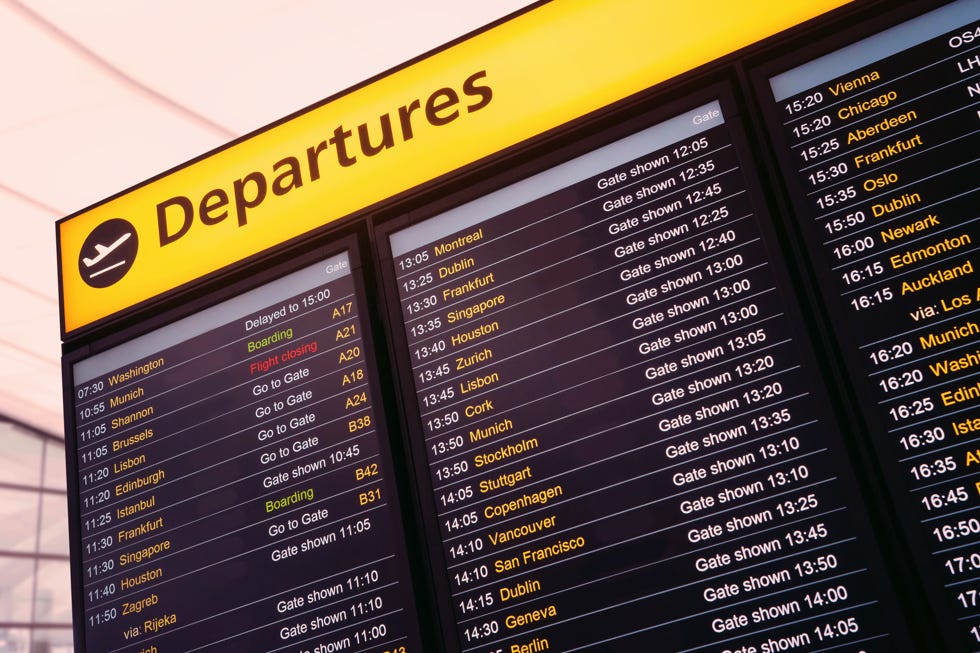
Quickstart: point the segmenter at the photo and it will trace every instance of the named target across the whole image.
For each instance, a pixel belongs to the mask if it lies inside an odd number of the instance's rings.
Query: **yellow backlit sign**
[[[104,203],[59,222],[58,231],[64,331],[70,333],[189,282],[668,79],[845,3],[837,0],[664,3],[647,0],[559,0],[546,4]]]

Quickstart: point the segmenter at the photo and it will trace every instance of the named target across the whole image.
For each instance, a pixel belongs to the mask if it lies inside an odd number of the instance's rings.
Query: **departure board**
[[[720,101],[684,108],[635,133],[440,214],[407,225],[410,217],[389,226],[386,272],[403,330],[413,443],[431,493],[426,503],[452,626],[449,650],[521,653],[592,651],[902,651],[909,645],[851,469],[847,452],[812,361],[767,219],[758,207],[742,160],[738,116],[727,115]]]
[[[73,367],[85,646],[91,652],[288,651],[298,653],[337,651],[421,653],[416,615],[382,411],[377,402],[370,339],[363,333],[362,294],[346,252],[309,266],[76,363]]]
[[[975,271],[980,233],[980,2],[960,0],[769,78],[769,129],[776,135],[802,234],[863,414],[867,422],[922,577],[950,639],[945,650],[980,650],[980,337],[980,281]]]

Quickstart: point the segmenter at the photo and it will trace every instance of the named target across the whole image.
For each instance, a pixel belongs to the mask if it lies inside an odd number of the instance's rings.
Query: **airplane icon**
[[[132,234],[130,233],[126,233],[108,246],[100,244],[95,244],[95,248],[98,253],[96,257],[92,258],[86,257],[82,259],[86,267],[92,267],[98,263],[129,239]]]
[[[94,229],[84,241],[78,255],[78,268],[82,281],[94,288],[106,288],[118,282],[131,268],[137,255],[139,238],[133,225],[125,219],[113,218],[104,222]]]

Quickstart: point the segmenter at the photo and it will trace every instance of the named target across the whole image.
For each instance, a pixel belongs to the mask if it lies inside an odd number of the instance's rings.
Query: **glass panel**
[[[29,623],[31,619],[31,604],[35,565],[35,558],[17,558],[0,556],[0,623]]]
[[[40,553],[63,555],[67,557],[69,553],[67,505],[67,495],[43,493],[41,500],[41,523],[39,549]]]
[[[45,459],[43,484],[45,488],[54,489],[67,490],[65,454],[64,444],[48,440],[45,445]]]
[[[35,623],[48,623],[71,624],[70,562],[66,561],[41,560],[38,565],[35,613],[34,617]]]
[[[43,441],[36,435],[28,432],[10,423],[0,422],[0,483],[8,483],[38,487],[40,483],[41,458]]]
[[[0,653],[29,653],[30,635],[30,631],[26,629],[7,629],[0,627]]]
[[[35,630],[33,648],[31,653],[73,653],[73,636],[71,628],[55,628],[53,629],[43,629]]]
[[[16,490],[0,488],[0,541],[0,552],[35,552],[36,548],[39,496],[37,491]]]

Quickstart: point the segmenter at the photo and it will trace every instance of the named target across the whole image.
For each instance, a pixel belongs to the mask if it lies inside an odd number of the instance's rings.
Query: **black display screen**
[[[420,651],[419,635],[396,494],[390,475],[390,456],[381,407],[377,403],[371,345],[362,316],[363,291],[344,252],[78,362],[73,365],[81,577],[86,650],[93,652],[288,651]]]
[[[889,484],[887,493],[894,501],[917,567],[948,638],[946,650],[976,650],[980,645],[980,465],[978,454],[980,380],[980,284],[975,270],[980,242],[980,158],[980,3],[961,0],[769,77],[765,102],[770,132],[775,135],[797,220],[823,298],[832,317],[832,331]]]
[[[832,417],[768,223],[743,167],[737,117],[712,101],[666,117],[636,133],[467,203],[391,233],[387,277],[396,292],[411,376],[401,387],[414,393],[413,442],[431,493],[424,503],[435,542],[434,565],[441,576],[456,651],[770,651],[793,650],[900,651],[909,641],[891,596],[839,428]]]

